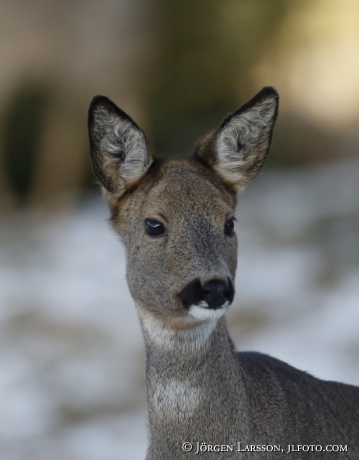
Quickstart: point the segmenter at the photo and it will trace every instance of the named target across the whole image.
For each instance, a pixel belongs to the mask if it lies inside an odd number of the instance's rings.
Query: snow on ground
[[[53,217],[23,213],[2,221],[0,259],[0,457],[4,460],[113,460],[144,459],[147,442],[146,434],[143,343],[134,308],[125,281],[125,264],[123,250],[106,222],[107,210],[99,199],[88,200],[75,214],[63,213]],[[350,161],[294,172],[265,172],[241,197],[238,209],[239,261],[236,285],[236,298],[228,315],[230,332],[240,350],[250,349],[265,352],[322,378],[339,380],[359,385],[359,160]]]

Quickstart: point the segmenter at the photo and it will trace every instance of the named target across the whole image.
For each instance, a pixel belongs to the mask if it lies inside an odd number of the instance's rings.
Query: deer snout
[[[182,300],[185,307],[188,308],[192,305],[196,305],[204,308],[217,309],[226,306],[226,307],[233,301],[234,293],[233,284],[229,278],[226,281],[222,280],[214,279],[202,285],[199,279],[194,280],[184,287],[179,295]]]

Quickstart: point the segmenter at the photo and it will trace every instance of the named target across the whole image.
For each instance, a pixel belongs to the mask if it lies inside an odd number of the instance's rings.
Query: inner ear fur
[[[119,197],[127,189],[143,177],[153,160],[145,135],[133,120],[110,100],[103,96],[96,96],[91,103],[88,116],[88,127],[92,168],[97,179],[107,192]]]
[[[274,125],[277,117],[279,95],[273,87],[265,87],[255,96],[238,110],[226,117],[217,130],[211,133],[201,140],[195,149],[195,158],[215,170],[222,180],[236,192],[242,190],[262,169],[268,154],[271,142]]]

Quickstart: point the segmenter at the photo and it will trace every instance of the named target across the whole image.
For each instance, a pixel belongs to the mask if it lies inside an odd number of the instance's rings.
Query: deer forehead
[[[149,174],[148,183],[139,191],[140,199],[134,198],[133,207],[141,218],[157,218],[162,221],[172,222],[182,220],[193,220],[193,217],[200,218],[201,216],[211,221],[218,219],[222,222],[224,219],[232,216],[234,208],[234,201],[230,194],[211,176],[192,166],[190,162],[181,162],[180,164],[170,162],[164,166],[160,178],[154,182]]]

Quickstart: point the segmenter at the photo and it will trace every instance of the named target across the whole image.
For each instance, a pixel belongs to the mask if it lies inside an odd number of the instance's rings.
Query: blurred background
[[[190,152],[197,138],[220,123],[223,117],[251,98],[262,86],[273,85],[280,94],[280,112],[264,176],[257,178],[240,199],[238,209],[239,261],[235,301],[228,316],[229,329],[238,348],[264,351],[323,378],[359,384],[359,3],[354,0],[85,0],[0,0],[0,447],[2,460],[113,460],[144,459],[147,442],[146,431],[143,344],[133,304],[126,287],[123,250],[106,222],[107,212],[90,170],[86,129],[87,108],[93,96],[100,93],[112,99],[144,129],[155,152],[173,154]]]

